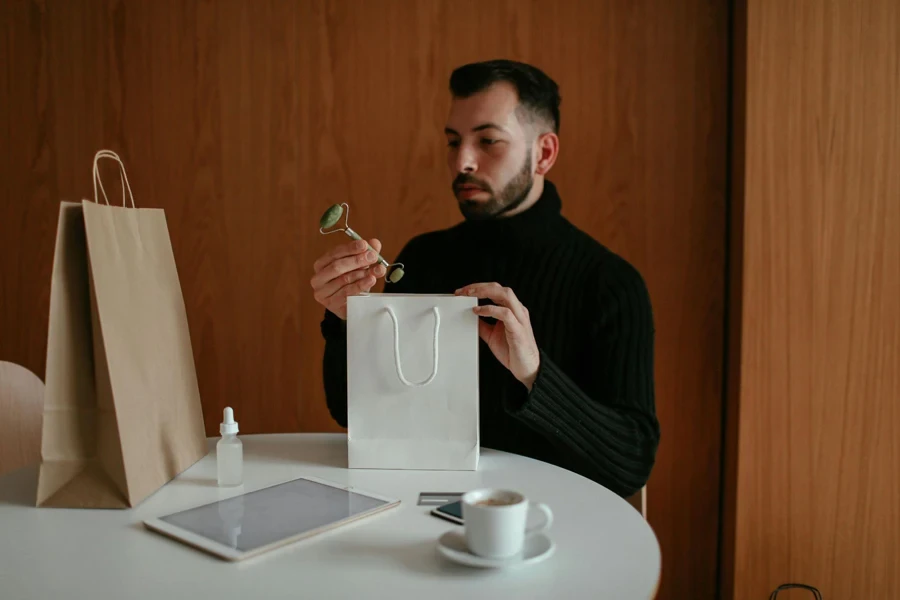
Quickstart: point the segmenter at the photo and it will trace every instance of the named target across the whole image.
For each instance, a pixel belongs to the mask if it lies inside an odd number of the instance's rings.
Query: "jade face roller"
[[[320,220],[320,227],[319,231],[324,235],[342,231],[348,236],[355,240],[362,240],[361,236],[351,229],[348,224],[349,218],[349,205],[345,203],[333,205],[326,210]],[[376,252],[377,258],[377,262],[384,266],[386,270],[388,280],[393,283],[398,282],[404,275],[403,263],[388,263],[380,254]],[[345,221],[343,228],[337,228],[330,231],[323,231],[338,223],[342,215],[344,215]],[[367,243],[368,249],[374,251],[371,245]]]

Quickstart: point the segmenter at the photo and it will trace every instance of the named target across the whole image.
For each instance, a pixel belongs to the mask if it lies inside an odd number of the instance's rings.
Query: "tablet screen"
[[[298,479],[235,497],[161,517],[160,520],[243,552],[249,552],[278,541],[347,519],[385,505],[387,501],[356,493],[307,479]]]

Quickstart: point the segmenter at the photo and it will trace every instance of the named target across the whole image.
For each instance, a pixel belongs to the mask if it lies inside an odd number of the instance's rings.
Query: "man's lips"
[[[477,188],[462,188],[458,193],[458,197],[465,199],[470,199],[474,197],[479,194],[484,192],[484,190]]]
[[[478,186],[470,184],[464,184],[456,187],[457,194],[464,198],[470,198],[476,194],[481,193],[485,191],[484,189]]]

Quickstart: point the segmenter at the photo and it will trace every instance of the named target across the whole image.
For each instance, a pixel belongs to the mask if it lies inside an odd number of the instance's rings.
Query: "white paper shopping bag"
[[[478,299],[451,295],[392,294],[368,294],[348,297],[347,323],[348,421],[348,467],[355,468],[445,470],[477,470],[479,456],[478,316],[472,313]]]

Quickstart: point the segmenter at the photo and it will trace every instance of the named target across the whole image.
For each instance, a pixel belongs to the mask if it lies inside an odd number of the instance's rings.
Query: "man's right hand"
[[[381,244],[379,240],[373,239],[368,242],[376,251],[368,251],[365,241],[358,240],[337,246],[314,262],[315,273],[310,281],[317,302],[342,319],[346,320],[346,305],[348,296],[368,292],[375,284],[378,278],[386,274],[386,269],[380,264],[376,264],[377,256],[374,252],[380,252]]]

